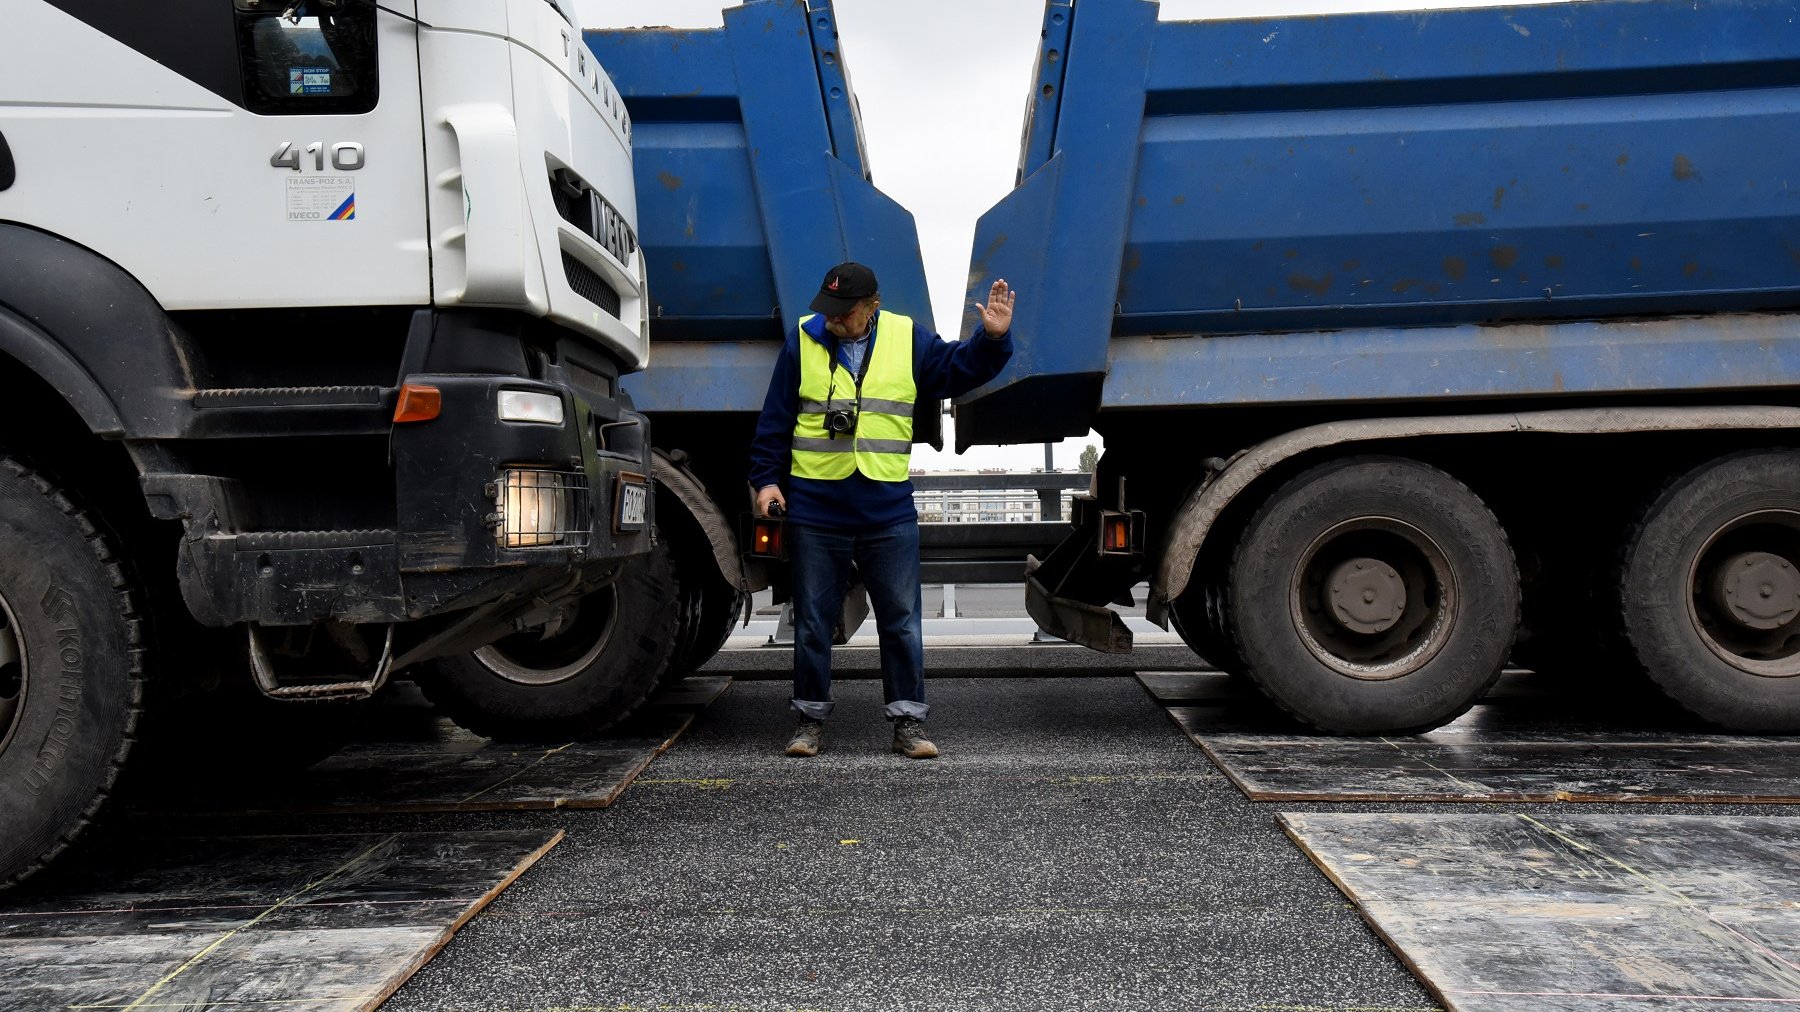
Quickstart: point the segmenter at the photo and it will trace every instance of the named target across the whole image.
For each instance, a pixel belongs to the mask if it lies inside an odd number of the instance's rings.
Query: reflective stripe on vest
[[[854,374],[833,358],[831,350],[802,331],[799,338],[800,358],[799,410],[792,438],[792,474],[799,478],[839,480],[858,471],[877,481],[900,482],[908,479],[912,441],[912,412],[917,390],[913,374],[913,321],[907,317],[882,310],[867,354],[869,358],[859,398]],[[835,409],[854,411],[857,419],[853,433],[835,435],[825,428],[826,414]],[[813,316],[800,320],[802,329]]]

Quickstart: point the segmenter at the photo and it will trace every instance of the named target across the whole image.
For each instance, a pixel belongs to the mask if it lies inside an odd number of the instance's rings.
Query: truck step
[[[368,529],[364,530],[291,531],[252,532],[217,536],[234,541],[235,550],[241,552],[356,548],[394,545],[398,539],[393,529]]]
[[[193,404],[198,408],[211,409],[278,408],[303,406],[312,407],[379,407],[384,403],[385,388],[375,385],[339,385],[335,386],[215,388],[196,390]]]
[[[197,390],[193,396],[194,413],[191,436],[195,438],[242,438],[279,437],[299,431],[315,435],[380,435],[391,429],[389,406],[394,391],[377,385],[336,386],[214,388]]]

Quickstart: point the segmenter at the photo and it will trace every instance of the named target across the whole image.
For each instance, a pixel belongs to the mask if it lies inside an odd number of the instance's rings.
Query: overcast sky
[[[874,183],[916,216],[937,326],[946,330],[959,326],[976,219],[1013,188],[1026,97],[1035,61],[1044,8],[1041,0],[835,0],[842,53],[860,106]],[[1498,0],[1457,3],[1425,0],[1165,0],[1160,11],[1163,20],[1291,14],[1497,5]],[[725,5],[703,0],[577,0],[585,28],[646,26],[719,27]],[[1044,463],[1042,447],[977,447],[960,456],[923,447],[914,452],[914,466],[934,470],[1002,466],[1021,471]],[[1103,445],[1098,436],[1066,440],[1055,450],[1056,467],[1072,468],[1086,442]],[[1031,279],[1010,279],[1023,299],[1031,298]]]

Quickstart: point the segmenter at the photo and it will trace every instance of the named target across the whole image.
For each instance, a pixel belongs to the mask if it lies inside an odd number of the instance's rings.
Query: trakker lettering
[[[79,629],[72,624],[57,628],[57,655],[61,665],[61,678],[58,688],[56,712],[50,728],[39,747],[37,755],[24,776],[26,787],[34,795],[40,795],[47,789],[57,767],[67,755],[74,740],[85,688],[84,657]],[[74,601],[71,595],[52,584],[41,601],[42,612],[54,622],[73,622]]]

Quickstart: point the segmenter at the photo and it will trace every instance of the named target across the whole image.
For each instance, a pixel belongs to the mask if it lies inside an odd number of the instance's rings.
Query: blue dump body
[[[1138,0],[1050,0],[1016,188],[979,222],[969,291],[1003,276],[1021,290],[1015,329],[1020,348],[1005,374],[958,405],[958,443],[1028,442],[1082,433],[1105,412],[1242,405],[1306,405],[1428,401],[1742,390],[1800,385],[1800,321],[1777,312],[1800,305],[1800,5],[1790,0],[1591,2],[1469,10],[1158,23],[1158,5]]]
[[[759,411],[782,336],[804,315],[827,269],[847,259],[870,264],[882,282],[884,305],[932,326],[924,269],[913,216],[872,185],[856,105],[837,40],[835,16],[827,0],[757,0],[725,11],[722,30],[635,29],[585,32],[584,39],[620,91],[632,120],[640,237],[648,262],[653,350],[650,368],[624,381],[639,409],[654,414]],[[936,439],[934,410],[923,438]]]

